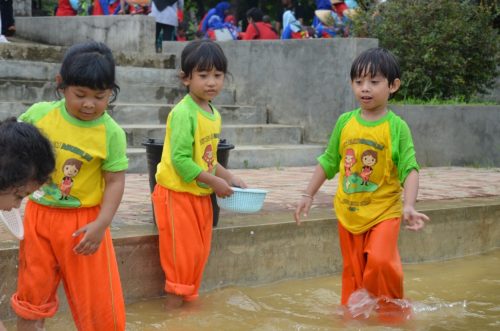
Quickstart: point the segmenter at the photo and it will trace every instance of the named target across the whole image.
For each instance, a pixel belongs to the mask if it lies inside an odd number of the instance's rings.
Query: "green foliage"
[[[414,98],[428,100],[435,98],[444,99],[460,98],[467,101],[478,93],[482,93],[493,86],[494,80],[497,76],[500,63],[500,37],[497,29],[493,28],[494,13],[491,7],[473,5],[470,1],[442,0],[392,0],[378,6],[368,3],[366,11],[359,14],[354,23],[355,36],[378,38],[380,46],[390,49],[399,58],[403,73],[401,90],[396,95],[396,99]]]

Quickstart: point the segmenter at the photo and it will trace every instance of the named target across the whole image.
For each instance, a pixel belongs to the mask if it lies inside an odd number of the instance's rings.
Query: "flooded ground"
[[[293,330],[310,331],[344,330],[500,330],[500,250],[498,249],[487,254],[442,262],[408,265],[404,265],[406,297],[412,302],[414,313],[412,320],[396,325],[390,324],[384,325],[373,315],[365,320],[346,320],[341,313],[340,303],[340,277],[336,276],[288,281],[251,288],[231,287],[203,294],[199,301],[183,308],[167,312],[164,307],[162,298],[127,305],[127,330],[134,331],[165,330],[180,331],[211,330],[246,331],[255,330],[270,331]],[[46,323],[48,331],[63,331],[74,330],[71,319],[68,314],[60,314]],[[10,320],[6,324],[8,330],[15,330],[14,323]]]

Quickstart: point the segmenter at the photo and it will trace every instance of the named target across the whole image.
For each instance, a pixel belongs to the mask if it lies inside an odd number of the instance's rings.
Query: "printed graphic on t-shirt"
[[[373,173],[377,163],[378,157],[378,152],[373,148],[369,148],[363,147],[362,149],[361,155],[357,156],[354,148],[347,148],[345,151],[343,166],[344,166],[344,173],[343,188],[345,193],[350,194],[365,192],[373,192],[377,190],[378,186],[375,182],[369,180]],[[373,142],[366,145],[371,145],[379,149],[383,149],[383,147]],[[354,166],[360,162],[357,167],[357,171],[354,170]],[[358,140],[361,141],[368,142],[363,140]]]
[[[77,198],[71,195],[71,189],[74,185],[77,176],[84,162],[74,158],[69,158],[63,163],[62,171],[64,175],[59,184],[59,185],[53,182],[45,185],[33,195],[34,198],[44,205],[54,205],[57,200],[57,206],[66,207],[77,207],[81,206],[81,201]]]

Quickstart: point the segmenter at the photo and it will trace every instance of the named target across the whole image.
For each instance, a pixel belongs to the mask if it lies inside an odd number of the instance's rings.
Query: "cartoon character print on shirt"
[[[54,182],[52,180],[33,194],[33,197],[41,203],[45,205],[55,205],[65,207],[70,207],[72,208],[81,206],[81,203],[79,199],[70,195],[71,189],[74,185],[74,179],[79,172],[83,164],[83,162],[77,159],[69,158],[64,163],[62,167],[63,177],[58,185]]]
[[[373,172],[373,168],[377,162],[378,156],[377,151],[370,149],[364,150],[361,155],[361,159],[362,167],[360,173],[352,172],[352,167],[356,161],[356,157],[353,149],[347,149],[344,158],[345,177],[344,178],[344,191],[348,194],[363,192],[374,192],[378,187],[378,185],[369,181],[370,177]]]
[[[211,144],[208,144],[205,148],[202,158],[206,163],[207,165],[207,169],[206,171],[212,174],[215,174],[215,161],[214,156],[213,149]],[[197,181],[197,185],[200,187],[205,188],[210,188],[207,184]]]
[[[202,159],[206,162],[208,167],[207,171],[210,173],[212,173],[214,168],[214,161],[212,145],[207,145],[204,152]]]
[[[62,170],[65,176],[63,177],[59,187],[61,192],[61,196],[58,200],[67,200],[70,196],[70,192],[74,182],[73,178],[78,174],[82,165],[82,162],[76,159],[70,158],[65,161]]]

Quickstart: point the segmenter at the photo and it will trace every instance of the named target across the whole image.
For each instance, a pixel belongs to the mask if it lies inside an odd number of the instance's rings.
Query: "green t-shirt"
[[[326,151],[317,158],[328,179],[332,179],[339,171],[339,184],[334,200],[334,206],[338,219],[347,230],[355,234],[363,233],[380,222],[390,218],[401,217],[402,213],[401,192],[401,186],[410,172],[414,169],[419,170],[410,130],[405,121],[390,111],[382,118],[372,123],[361,118],[361,108],[353,111],[342,114],[339,118],[332,133]]]
[[[107,113],[92,121],[82,121],[70,115],[65,108],[65,99],[54,102],[41,102],[35,104],[19,117],[20,120],[35,125],[46,135],[51,142],[56,156],[56,162],[55,169],[51,176],[51,181],[30,196],[31,200],[44,205],[63,208],[88,207],[99,205],[102,199],[105,186],[102,171],[114,172],[125,171],[128,167],[128,161],[126,153],[126,140],[124,131],[118,125]]]

